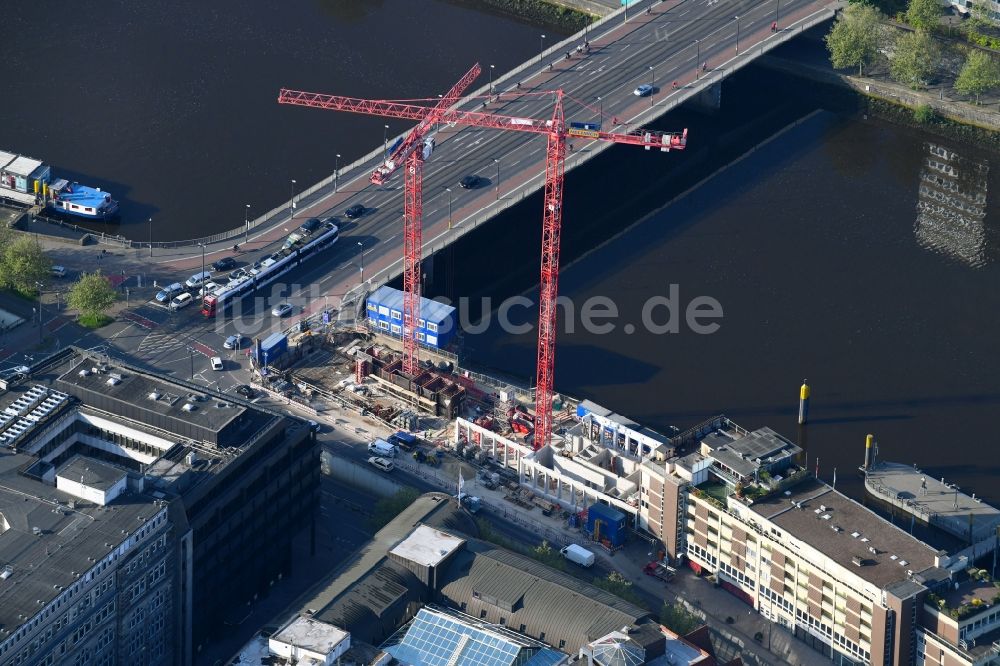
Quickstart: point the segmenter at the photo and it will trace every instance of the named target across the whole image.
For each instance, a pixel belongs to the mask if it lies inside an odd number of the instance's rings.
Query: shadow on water
[[[995,155],[917,130],[859,117],[856,98],[749,68],[724,84],[722,112],[708,116],[681,108],[659,122],[662,129],[690,128],[689,150],[662,156],[618,147],[567,175],[559,293],[579,302],[596,295],[612,296],[625,321],[650,297],[679,282],[685,298],[708,294],[724,305],[725,319],[715,335],[622,334],[558,333],[555,390],[596,401],[653,428],[685,427],[722,412],[749,429],[767,425],[787,434],[794,434],[798,384],[808,375],[812,387],[810,459],[822,458],[823,479],[839,466],[842,487],[858,497],[859,482],[843,472],[857,467],[868,431],[879,437],[885,459],[913,457],[921,466],[954,465],[955,482],[986,497],[998,491],[991,471],[1000,461],[1000,453],[978,446],[997,409],[1000,356],[992,331],[1000,325],[998,218],[988,200],[1000,187]],[[536,299],[541,209],[539,194],[457,243],[453,256],[438,257],[427,295],[473,296],[472,319],[479,296],[491,296],[492,308],[511,295]],[[494,327],[464,339],[470,361],[527,377],[534,374],[535,332],[512,336]],[[483,271],[483,246],[503,269]]]

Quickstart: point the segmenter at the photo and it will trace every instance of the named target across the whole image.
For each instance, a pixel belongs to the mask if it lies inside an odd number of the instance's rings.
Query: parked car
[[[273,307],[271,312],[272,316],[283,318],[292,313],[293,307],[290,303],[280,303]]]
[[[235,258],[231,257],[225,257],[220,259],[212,264],[213,269],[218,272],[231,270],[235,267],[237,262]]]
[[[459,182],[460,187],[464,189],[473,189],[479,186],[481,179],[478,175],[468,175]]]
[[[371,465],[384,472],[391,472],[394,467],[394,463],[390,460],[384,458],[373,456],[374,457],[369,457],[367,462]]]
[[[230,350],[242,348],[244,338],[240,334],[235,334],[227,337],[223,345],[224,349]]]
[[[309,218],[301,225],[300,230],[305,234],[310,234],[314,232],[322,226],[322,221],[317,218]]]
[[[654,90],[652,85],[648,84],[642,84],[635,88],[633,92],[634,96],[644,97],[650,95]]]
[[[194,288],[199,287],[212,279],[212,271],[205,271],[194,274],[184,283],[189,288]]]
[[[27,377],[31,371],[29,366],[19,365],[0,371],[0,379],[11,380],[23,377]]]
[[[184,286],[180,283],[174,283],[164,288],[155,295],[156,302],[161,303],[168,303],[177,295],[184,291]]]
[[[220,285],[213,281],[209,281],[202,286],[198,293],[198,297],[203,297],[210,293],[219,288]]]
[[[170,308],[173,310],[179,310],[191,304],[194,299],[191,293],[185,292],[173,298],[170,302]]]
[[[244,277],[249,274],[246,268],[240,268],[230,273],[228,276],[229,281],[233,281]]]
[[[352,219],[358,218],[363,215],[365,211],[365,207],[359,204],[355,204],[350,207],[346,210],[344,214],[347,218]]]
[[[236,393],[243,396],[248,399],[252,399],[257,395],[254,389],[248,385],[239,385],[235,387]]]
[[[64,266],[59,265],[55,265],[50,268],[51,275],[58,278],[62,278],[66,276],[67,271]]]
[[[218,356],[214,356],[216,357],[211,357],[210,362],[213,371],[220,371],[224,369],[224,364],[222,358]]]

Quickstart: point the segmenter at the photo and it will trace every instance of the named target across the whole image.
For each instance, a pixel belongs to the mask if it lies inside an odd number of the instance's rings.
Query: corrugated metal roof
[[[454,313],[455,308],[440,302],[421,297],[420,310],[420,318],[436,323],[444,321]],[[403,292],[388,286],[383,286],[367,297],[367,301],[399,311],[403,311]]]
[[[524,556],[500,549],[484,542],[469,540],[464,551],[457,554],[442,574],[439,595],[454,607],[464,607],[465,612],[480,618],[485,610],[484,620],[498,624],[503,617],[507,627],[520,632],[520,625],[524,625],[523,633],[553,645],[565,640],[565,651],[572,654],[588,643],[617,629],[632,625],[649,616],[646,611],[611,594]],[[483,590],[490,590],[497,599],[518,598],[513,611],[505,610],[483,599]]]
[[[13,161],[2,169],[6,172],[22,176],[29,176],[32,172],[43,164],[40,160],[35,159],[23,156],[19,156]]]
[[[604,417],[609,416],[612,412],[608,409],[601,406],[589,400],[584,400],[579,405],[580,407],[593,414]]]

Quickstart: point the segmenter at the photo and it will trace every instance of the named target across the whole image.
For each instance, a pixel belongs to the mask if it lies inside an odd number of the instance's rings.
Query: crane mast
[[[536,372],[534,449],[549,444],[553,430],[552,400],[554,384],[559,262],[567,137],[656,148],[664,152],[686,149],[687,131],[673,133],[642,129],[618,133],[589,128],[566,127],[562,90],[550,91],[555,99],[552,117],[546,120],[448,108],[479,73],[478,63],[435,106],[422,106],[411,101],[369,100],[283,89],[279,93],[279,103],[419,121],[418,125],[381,168],[388,167],[388,173],[373,173],[371,182],[382,182],[404,159],[406,166],[404,197],[404,311],[403,316],[404,372],[412,376],[417,373],[416,333],[420,302],[420,260],[422,247],[422,203],[423,135],[436,122],[547,135],[547,139],[540,275],[538,338]]]

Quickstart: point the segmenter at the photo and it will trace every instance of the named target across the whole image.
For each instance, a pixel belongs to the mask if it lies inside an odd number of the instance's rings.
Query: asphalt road
[[[288,327],[294,320],[327,307],[336,308],[347,291],[360,286],[362,275],[367,279],[401,261],[402,174],[395,173],[387,186],[377,187],[368,183],[366,170],[360,175],[312,198],[315,202],[299,209],[287,226],[291,231],[303,217],[338,215],[342,233],[339,241],[245,303],[241,316],[204,320],[196,304],[176,313],[151,302],[134,308],[117,322],[79,343],[89,347],[106,338],[122,355],[224,392],[248,381],[248,360],[241,354],[222,349],[224,339],[234,333],[257,338]],[[514,85],[494,88],[506,98],[489,105],[488,111],[511,116],[543,118],[552,114],[551,95],[539,91],[563,89],[566,120],[594,122],[602,118],[604,128],[637,114],[675,93],[670,84],[677,79],[682,85],[701,75],[699,61],[712,69],[736,53],[737,30],[743,51],[768,36],[777,6],[781,16],[808,14],[825,5],[815,0],[785,0],[781,3],[713,0],[684,0],[654,3],[648,15],[643,4],[631,10],[629,23],[617,22],[590,37],[591,50],[588,54],[550,55],[522,74],[519,96],[506,99]],[[543,176],[546,138],[540,135],[475,128],[443,127],[435,133],[437,147],[424,168],[424,244],[458,226],[492,207],[515,186]],[[293,303],[294,313],[284,320],[270,316],[271,307],[282,300]],[[242,266],[279,248],[280,241],[240,256]],[[358,220],[347,220],[340,214],[352,204],[363,204],[366,213]],[[466,191],[457,184],[471,173],[482,178],[479,187]],[[638,98],[632,92],[641,83],[653,83],[653,96]],[[211,371],[208,359],[217,354],[225,360],[224,371]],[[287,107],[290,123],[298,113],[321,113],[315,109]],[[587,150],[586,141],[573,140],[575,151]],[[482,101],[467,102],[465,108],[481,108]],[[683,154],[671,154],[663,159],[683,159]]]

